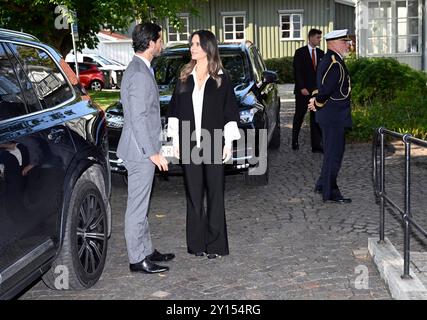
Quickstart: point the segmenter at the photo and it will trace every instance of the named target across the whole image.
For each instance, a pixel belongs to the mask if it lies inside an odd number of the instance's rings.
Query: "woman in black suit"
[[[175,156],[180,159],[183,169],[187,200],[187,248],[189,253],[201,256],[207,255],[209,259],[229,254],[224,203],[224,163],[230,160],[232,153],[232,141],[240,138],[240,133],[236,123],[239,119],[239,113],[233,87],[228,74],[223,69],[219,54],[217,40],[212,32],[204,30],[193,32],[190,38],[191,61],[183,67],[177,84],[170,102],[168,120],[168,134],[173,140]],[[207,197],[207,207],[205,212],[204,201],[205,192]]]

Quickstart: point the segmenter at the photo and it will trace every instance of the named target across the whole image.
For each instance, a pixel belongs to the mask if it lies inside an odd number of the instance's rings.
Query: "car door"
[[[75,152],[71,138],[59,112],[52,108],[73,97],[73,92],[52,58],[40,48],[3,42],[0,53],[2,65],[0,74],[9,80],[10,86],[14,84],[14,92],[9,93],[8,99],[2,98],[0,108],[0,137],[0,144],[2,148],[2,194],[0,198],[1,213],[0,234],[0,276],[3,281],[0,293],[13,284],[23,279],[54,255],[58,242],[58,234],[63,193],[63,183],[68,160]],[[14,101],[10,101],[13,95],[17,96]]]

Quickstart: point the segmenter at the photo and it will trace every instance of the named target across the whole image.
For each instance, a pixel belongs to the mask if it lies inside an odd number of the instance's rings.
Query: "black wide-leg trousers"
[[[187,205],[187,224],[186,222],[187,248],[189,253],[193,253],[204,252],[210,254],[228,255],[229,252],[224,203],[224,185],[225,181],[223,164],[182,164],[186,189]],[[206,210],[204,202],[205,194],[207,203]]]

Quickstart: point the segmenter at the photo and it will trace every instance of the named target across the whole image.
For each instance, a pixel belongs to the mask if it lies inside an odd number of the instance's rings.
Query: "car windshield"
[[[156,80],[159,86],[170,85],[175,85],[179,76],[179,72],[184,65],[189,62],[190,58],[188,54],[179,54],[175,55],[163,55],[157,58],[153,62],[153,67],[156,72]],[[229,71],[233,85],[236,86],[245,82],[248,82],[249,76],[249,69],[246,61],[244,58],[243,53],[239,52],[222,52],[220,55],[224,68]]]

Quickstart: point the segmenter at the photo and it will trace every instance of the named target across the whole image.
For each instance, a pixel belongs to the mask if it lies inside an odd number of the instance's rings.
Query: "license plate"
[[[165,145],[161,147],[161,152],[162,156],[167,157],[172,157],[174,156],[173,151],[173,146],[169,145]]]

